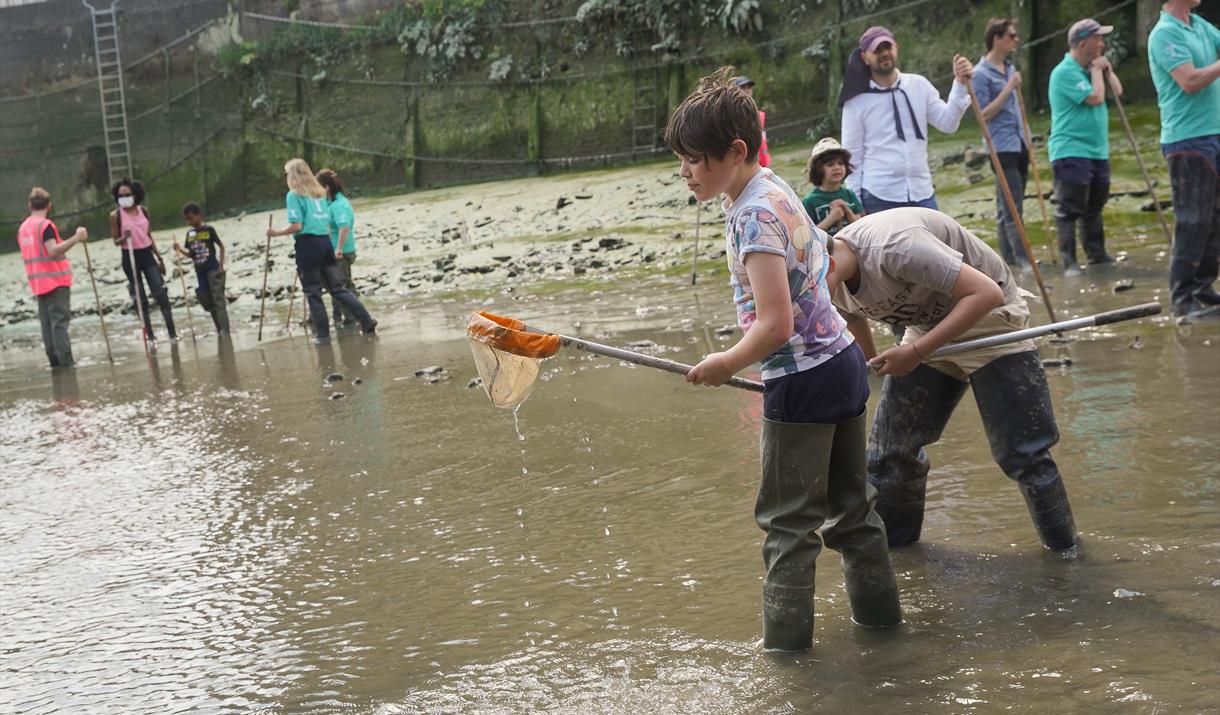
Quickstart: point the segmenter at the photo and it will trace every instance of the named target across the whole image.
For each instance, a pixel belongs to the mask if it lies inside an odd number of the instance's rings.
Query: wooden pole
[[[89,274],[102,333],[106,348],[108,360],[113,364],[114,361],[104,319],[103,311],[91,261],[86,241],[81,244],[83,248],[86,260],[87,270]]]
[[[1015,201],[1007,181],[980,106],[971,83],[966,83],[973,110],[988,148],[994,171],[1030,264],[1037,282],[1051,322],[1058,322],[1037,261],[1025,232],[1022,218],[1016,207]]]
[[[1173,235],[1155,192],[1154,187],[1141,156],[1136,138],[1131,128],[1120,97],[1113,84],[1114,80],[1108,69],[1105,73],[1106,82],[1110,89],[1124,128],[1131,144],[1136,160],[1146,184],[1156,212],[1170,246],[1173,246]]]
[[[1017,97],[1018,105],[1025,134],[1026,144],[1028,148],[1030,165],[1034,176],[1036,189],[1045,233],[1047,246],[1051,253],[1052,263],[1057,263],[1057,253],[1056,246],[1052,245],[1054,234],[1051,229],[1048,213],[1036,158],[1036,153],[1021,91],[1019,89],[1014,92]]]
[[[295,297],[295,293],[299,277],[299,273],[294,268],[294,276],[292,285],[290,291],[290,301],[284,327],[291,335],[291,324],[294,306]]]
[[[267,235],[266,244],[264,274],[260,306],[258,338],[261,343],[265,311],[265,304],[267,292],[267,281],[270,263],[271,236]],[[272,228],[273,215],[269,215],[268,220],[268,230]]]
[[[176,259],[174,263],[180,277],[188,320],[188,324],[190,328],[193,343],[197,341],[196,331],[194,327],[192,314],[190,305],[189,294],[185,278],[185,269]]]

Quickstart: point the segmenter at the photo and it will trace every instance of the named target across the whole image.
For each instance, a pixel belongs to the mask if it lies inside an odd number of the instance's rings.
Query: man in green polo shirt
[[[1169,278],[1173,313],[1183,322],[1220,319],[1220,296],[1212,285],[1220,273],[1220,183],[1216,179],[1220,161],[1220,82],[1216,81],[1220,74],[1220,30],[1191,11],[1201,0],[1168,0],[1148,41],[1149,64],[1158,96],[1162,124],[1161,145],[1170,169],[1175,227]]]
[[[1058,203],[1055,217],[1060,252],[1066,275],[1080,275],[1076,254],[1076,230],[1078,221],[1082,226],[1082,243],[1088,264],[1108,263],[1110,259],[1104,248],[1104,227],[1101,213],[1109,195],[1110,175],[1105,75],[1112,67],[1104,56],[1105,36],[1113,30],[1113,26],[1103,26],[1091,18],[1074,23],[1068,32],[1069,51],[1051,73],[1048,92],[1051,106],[1052,120],[1048,149],[1054,175],[1054,189]],[[1115,90],[1120,97],[1123,89],[1114,77]]]

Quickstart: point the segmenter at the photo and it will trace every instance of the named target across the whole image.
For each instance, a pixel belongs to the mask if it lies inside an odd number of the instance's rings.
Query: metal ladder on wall
[[[652,156],[658,146],[659,134],[657,123],[657,77],[655,69],[650,66],[640,67],[640,57],[649,58],[649,46],[646,42],[642,47],[639,41],[641,35],[647,36],[641,31],[633,30],[632,35],[633,86],[632,129],[632,148],[633,158]]]
[[[132,174],[132,169],[128,129],[128,122],[117,28],[117,11],[120,0],[113,0],[109,8],[97,8],[88,0],[82,0],[83,5],[91,11],[95,53],[104,130],[104,141],[110,182]]]

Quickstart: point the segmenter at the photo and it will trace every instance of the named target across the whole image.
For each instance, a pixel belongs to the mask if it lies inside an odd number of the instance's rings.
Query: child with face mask
[[[111,192],[118,207],[109,214],[111,237],[122,252],[121,264],[128,281],[128,290],[142,318],[145,340],[155,342],[149,311],[148,294],[152,296],[160,308],[171,341],[178,340],[167,289],[164,284],[165,266],[151,233],[149,214],[142,204],[145,197],[144,188],[140,182],[125,177],[112,185]]]

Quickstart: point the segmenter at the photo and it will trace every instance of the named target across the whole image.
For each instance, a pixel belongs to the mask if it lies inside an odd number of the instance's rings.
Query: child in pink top
[[[155,340],[149,313],[148,294],[156,300],[164,319],[171,340],[178,340],[168,293],[163,281],[165,266],[151,233],[148,211],[142,206],[145,195],[142,183],[125,177],[112,186],[111,192],[118,207],[109,216],[111,236],[115,243],[121,250],[121,264],[128,281],[128,290],[134,302],[138,300],[137,308],[141,309],[146,340]],[[138,279],[142,273],[144,280]]]

